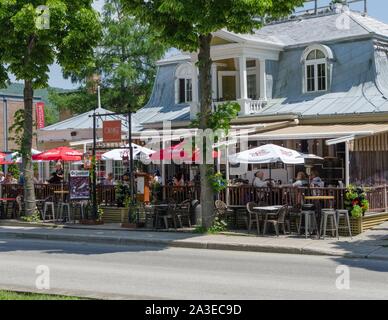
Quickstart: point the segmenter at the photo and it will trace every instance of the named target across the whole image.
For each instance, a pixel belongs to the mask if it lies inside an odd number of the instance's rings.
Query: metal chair
[[[67,221],[70,222],[71,220],[71,207],[69,203],[61,202],[59,205],[59,219],[65,221],[63,222]],[[67,218],[68,219],[64,218],[64,212],[66,208]]]
[[[350,237],[352,238],[352,233],[350,221],[349,212],[348,210],[337,210],[337,225],[339,230],[342,229],[347,229]],[[340,219],[342,216],[345,220],[346,224],[346,226],[342,227],[339,226]]]
[[[45,199],[43,203],[43,207],[42,218],[45,223],[47,213],[49,208],[51,208],[51,216],[52,220],[56,220],[55,207],[55,203],[53,199],[54,198],[50,196]]]
[[[324,241],[326,236],[327,231],[331,231],[333,236],[334,231],[335,233],[337,238],[339,239],[339,233],[337,221],[337,212],[333,209],[322,209],[321,222],[321,227],[320,225],[321,232],[321,236],[323,236]],[[327,229],[327,224],[329,219],[331,219],[332,224],[330,229]]]
[[[186,200],[181,203],[182,204],[177,205],[175,214],[178,220],[179,224],[181,228],[183,227],[182,220],[182,218],[187,220],[186,221],[188,222],[188,225],[191,229],[191,200]]]
[[[271,223],[274,227],[276,232],[276,234],[279,238],[279,233],[281,225],[283,228],[283,233],[286,234],[286,225],[290,226],[289,225],[286,220],[288,211],[288,205],[286,205],[281,207],[277,213],[277,219],[265,219],[264,224],[263,231],[263,235],[265,235],[267,230],[267,225]]]
[[[300,234],[303,228],[305,232],[305,238],[307,239],[310,234],[311,237],[311,235],[315,230],[317,233],[319,238],[319,231],[318,224],[316,216],[316,212],[311,210],[302,210],[299,214],[298,234],[299,232]],[[304,219],[304,227],[302,223],[302,222]]]
[[[224,218],[227,220],[229,219],[227,218],[233,217],[235,211],[228,209],[227,204],[220,200],[216,200],[215,203],[215,214],[220,217]]]
[[[260,220],[259,213],[258,211],[253,209],[253,208],[258,206],[257,204],[253,202],[249,202],[246,206],[248,218],[248,233],[250,233],[252,225],[255,224],[256,224],[257,230],[258,235],[260,235]]]

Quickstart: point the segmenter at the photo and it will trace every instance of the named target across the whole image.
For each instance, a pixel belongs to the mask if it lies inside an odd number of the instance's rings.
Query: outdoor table
[[[268,216],[273,215],[273,216],[277,215],[277,212],[284,206],[280,205],[276,205],[272,206],[267,206],[255,207],[252,209],[256,211],[256,217],[258,221],[258,216],[261,215],[265,214],[265,218],[263,219],[267,220],[268,218]],[[288,206],[288,209],[292,209],[292,206]]]

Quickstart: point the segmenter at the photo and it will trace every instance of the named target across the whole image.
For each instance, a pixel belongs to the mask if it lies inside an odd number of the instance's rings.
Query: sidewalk
[[[258,252],[317,255],[324,255],[353,258],[366,258],[388,260],[388,221],[378,227],[352,239],[348,238],[319,240],[302,238],[294,236],[266,237],[258,237],[254,236],[229,234],[211,235],[203,235],[186,232],[131,231],[120,229],[118,225],[91,226],[58,226],[54,227],[40,226],[35,227],[18,225],[10,226],[10,222],[0,222],[0,239],[14,238],[52,240],[59,241],[68,241],[122,245],[155,245],[159,246],[204,249],[227,250]]]

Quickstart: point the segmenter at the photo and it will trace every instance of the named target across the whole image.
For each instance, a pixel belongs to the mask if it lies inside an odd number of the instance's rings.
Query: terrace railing
[[[303,202],[310,203],[314,201],[304,201],[304,196],[313,196],[317,195],[324,196],[333,196],[335,200],[322,200],[323,206],[333,206],[339,209],[344,209],[344,204],[346,189],[342,188],[303,188],[285,187],[263,188],[255,188],[249,185],[243,185],[241,186],[230,186],[224,191],[220,193],[219,198],[226,202],[226,194],[228,193],[230,205],[240,205],[244,206],[248,201],[261,202],[269,205],[286,204],[293,206],[302,204]],[[164,186],[161,191],[163,200],[173,199],[178,203],[188,199],[195,200],[200,198],[200,186],[186,186],[180,187]],[[368,187],[366,193],[370,204],[369,212],[384,212],[388,211],[388,186]],[[115,186],[105,186],[99,185],[97,188],[97,199],[99,204],[106,205],[115,205],[116,201]],[[68,190],[68,185],[46,184],[36,184],[35,187],[36,198],[42,200],[50,196],[55,196],[55,191],[64,190]],[[12,198],[23,194],[23,186],[14,184],[0,184],[2,198]]]

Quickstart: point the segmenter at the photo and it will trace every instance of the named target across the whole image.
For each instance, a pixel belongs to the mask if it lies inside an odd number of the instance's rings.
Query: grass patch
[[[25,293],[9,291],[4,291],[0,290],[0,300],[82,300],[81,298],[68,296],[53,295],[41,294],[29,293]]]

